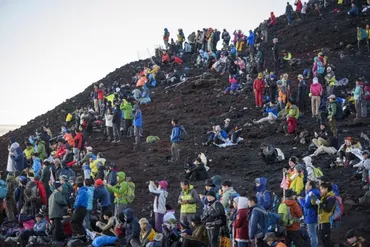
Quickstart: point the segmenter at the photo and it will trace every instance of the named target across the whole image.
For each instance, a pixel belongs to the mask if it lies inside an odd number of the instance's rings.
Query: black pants
[[[350,152],[340,151],[339,156],[340,154],[340,158],[342,161],[345,156],[347,162],[349,162],[357,158],[356,157],[353,153]]]
[[[219,247],[219,239],[220,227],[215,227],[211,229],[207,229],[207,233],[209,241],[209,246],[212,247]]]
[[[325,247],[331,247],[331,232],[330,223],[323,223],[322,225],[321,223],[320,233],[320,237],[324,246]]]
[[[84,207],[77,207],[74,211],[72,216],[71,221],[73,235],[84,235],[86,234],[85,229],[83,226],[83,222],[87,212],[87,209]]]
[[[52,241],[55,242],[59,242],[64,241],[65,238],[64,233],[64,227],[62,223],[62,218],[55,218],[53,219],[52,220]]]
[[[305,243],[303,239],[300,231],[287,231],[286,243],[284,243],[288,246],[290,246],[293,241],[294,243],[294,245],[298,247],[299,246],[305,247]]]
[[[184,239],[182,243],[182,247],[201,247],[206,246],[201,242],[196,240]]]
[[[133,120],[131,119],[125,119],[124,122],[124,130],[123,135],[125,136],[129,136],[129,129],[132,125]]]

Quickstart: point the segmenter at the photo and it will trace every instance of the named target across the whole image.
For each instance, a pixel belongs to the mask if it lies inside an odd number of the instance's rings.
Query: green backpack
[[[128,187],[128,192],[126,198],[128,203],[132,203],[134,201],[135,197],[135,184],[133,182],[129,181],[128,183],[127,181]]]
[[[314,167],[313,171],[314,169],[314,176],[315,178],[322,177],[324,175],[322,171],[321,170],[321,169]]]
[[[290,207],[284,203],[281,203],[278,208],[278,213],[281,217],[281,225],[285,227],[291,226],[294,222],[294,218],[292,216],[290,212]]]

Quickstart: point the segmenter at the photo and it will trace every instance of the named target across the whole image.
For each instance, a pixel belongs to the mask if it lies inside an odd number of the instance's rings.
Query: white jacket
[[[154,212],[156,213],[165,214],[166,212],[166,200],[168,196],[168,192],[167,191],[163,189],[159,189],[155,187],[151,184],[149,182],[149,191],[153,194],[155,195],[154,204],[153,203]]]
[[[370,158],[367,159],[362,161],[361,161],[357,164],[352,167],[356,168],[365,168],[366,170],[370,170]]]
[[[105,123],[106,127],[113,127],[113,115],[111,114],[106,114],[105,117]]]

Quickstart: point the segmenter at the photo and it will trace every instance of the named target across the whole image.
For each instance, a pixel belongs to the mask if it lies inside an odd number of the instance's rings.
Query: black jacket
[[[205,209],[201,218],[202,222],[206,225],[207,229],[210,226],[221,226],[226,224],[226,221],[225,210],[221,202],[217,201],[214,202]]]

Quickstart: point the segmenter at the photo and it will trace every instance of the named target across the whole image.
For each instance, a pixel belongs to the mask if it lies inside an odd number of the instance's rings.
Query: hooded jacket
[[[231,195],[236,194],[236,191],[232,188],[234,187],[229,187],[222,195],[221,202],[224,207],[224,208],[228,208],[229,206],[229,199]]]
[[[251,31],[250,30],[247,43],[250,45],[254,45],[255,41],[255,37],[253,32]]]
[[[149,192],[155,195],[154,203],[153,204],[154,212],[156,213],[165,214],[167,210],[166,209],[166,203],[168,195],[168,192],[164,189],[163,188],[159,189],[155,187],[150,183],[149,184]]]
[[[95,190],[94,186],[87,186],[89,187],[85,187],[87,188],[88,198],[87,210],[90,211],[93,209],[94,195],[94,190]]]
[[[320,198],[320,191],[316,188],[314,188],[309,191],[306,194],[305,198],[301,198],[299,201],[299,203],[303,209],[304,215],[304,219],[306,224],[316,224],[318,223],[317,206],[318,205],[312,204],[312,198],[315,201]],[[311,191],[313,193],[312,197],[308,195]]]
[[[312,163],[312,158],[309,156],[307,156],[302,159],[306,166],[307,176],[307,180],[313,181],[315,182],[319,182],[319,181],[315,176],[314,168],[315,170],[315,168]]]
[[[291,107],[287,110],[287,114],[290,115],[296,119],[300,118],[299,117],[299,108],[295,105],[291,105]]]
[[[300,207],[296,200],[291,199],[287,199],[283,202],[290,208],[290,213],[294,220],[294,222],[291,226],[287,226],[287,231],[299,231],[300,229],[300,224],[299,220],[302,216],[303,215]]]
[[[33,230],[36,232],[44,232],[46,231],[46,227],[48,223],[48,222],[44,217],[40,222],[36,222],[34,226],[33,225]]]
[[[135,114],[134,117],[134,121],[133,125],[137,127],[142,127],[142,113],[138,106],[136,105],[134,105]]]
[[[40,175],[41,169],[41,165],[42,167],[41,163],[40,158],[36,157],[33,160],[32,169],[34,173],[35,177],[36,175]]]
[[[367,170],[370,170],[370,158],[368,158],[364,160],[359,162],[359,163],[353,166],[355,168],[363,168]]]
[[[259,178],[259,186],[256,187],[256,192],[257,190],[256,196],[260,205],[262,205],[265,210],[269,210],[271,206],[271,194],[267,189],[267,179],[266,177],[263,177]]]
[[[255,79],[253,85],[253,89],[257,91],[258,92],[263,92],[264,88],[265,88],[265,84],[263,79],[257,79],[259,78]]]
[[[165,28],[164,31],[163,40],[168,41],[169,39],[170,34],[167,28]]]
[[[28,160],[32,159],[32,155],[34,152],[34,148],[32,146],[28,146],[23,152],[25,157],[26,157],[27,161]]]
[[[189,188],[186,190],[182,190],[179,196],[178,200],[178,204],[181,204],[181,201],[187,201],[187,203],[181,205],[181,214],[192,214],[196,213],[197,205],[198,202],[200,201],[199,196],[195,189],[194,189],[193,185],[189,185]]]
[[[62,219],[64,215],[65,208],[67,207],[67,202],[63,196],[62,193],[57,190],[54,190],[54,191],[49,198],[48,203],[49,207],[48,208],[49,218],[51,219],[55,219],[57,218]]]
[[[79,133],[76,133],[76,135],[74,139],[75,144],[75,148],[80,149],[78,150],[82,150],[83,146],[83,135],[80,131]]]
[[[84,186],[83,186],[78,189],[76,197],[73,208],[75,209],[79,207],[82,207],[87,208],[88,204],[88,189]]]
[[[19,171],[23,171],[24,169],[24,154],[19,144],[13,140],[11,138],[11,142],[12,142],[9,149],[9,158],[11,159],[10,163],[8,159],[8,164],[7,171],[11,172],[15,172],[14,171],[13,169],[8,169],[8,167],[11,168],[11,166],[9,166],[9,162],[14,168]]]
[[[128,187],[128,183],[129,182],[125,181],[126,177],[126,174],[123,172],[118,172],[117,175],[119,178],[119,180],[116,185],[115,185],[111,187],[107,187],[107,190],[112,193],[114,193],[115,198],[114,203],[119,204],[128,204],[128,191],[129,193]]]
[[[94,178],[97,174],[99,170],[100,167],[105,165],[106,159],[104,158],[97,158],[97,159],[90,163],[91,177],[93,177]]]
[[[249,210],[248,207],[248,199],[245,197],[239,197],[237,209],[237,214],[236,219],[233,225],[235,229],[235,239],[239,242],[245,242],[249,241],[249,234],[248,236],[249,231],[248,226],[249,228],[248,215]]]
[[[70,182],[65,182],[62,186],[62,192],[61,192],[66,201],[69,202],[69,199],[74,190]]]
[[[325,80],[327,85],[330,86],[335,86],[336,80],[334,71],[332,71],[328,72],[325,76]]]
[[[94,196],[94,200],[98,200],[100,204],[102,207],[107,206],[111,204],[110,201],[110,195],[108,191],[104,185],[100,186],[98,186],[95,191]]]
[[[203,213],[201,217],[202,222],[205,224],[207,229],[212,228],[216,226],[220,226],[224,223],[223,220],[224,218],[225,220],[225,209],[219,201],[215,200],[214,202],[207,206]],[[206,224],[208,223],[214,223],[212,224]]]
[[[134,215],[134,213],[132,209],[128,208],[124,210],[124,213],[126,221],[125,220],[124,226],[126,233],[125,240],[126,238],[126,243],[129,243],[132,239],[139,240],[140,234],[140,226],[138,222],[138,220]]]
[[[336,200],[334,196],[334,192],[333,191],[329,191],[326,195],[321,197],[320,201],[320,205],[318,205],[319,223],[318,221],[319,224],[326,223],[330,223],[330,217],[332,214],[335,206]],[[316,204],[316,200],[313,198],[311,198],[311,202],[313,205]]]
[[[316,81],[314,83],[313,81],[313,85],[312,83],[310,87],[310,92],[312,95],[313,96],[321,96],[322,94],[323,89],[322,88],[321,84]]]

